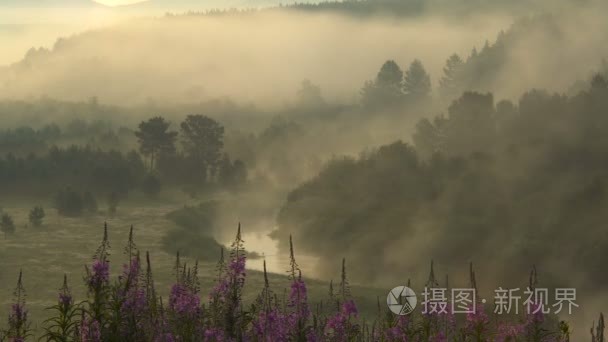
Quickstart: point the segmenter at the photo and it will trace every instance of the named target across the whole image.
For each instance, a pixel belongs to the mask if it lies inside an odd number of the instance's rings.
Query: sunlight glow
[[[147,1],[145,0],[93,0],[95,1],[102,4],[110,6],[115,6],[131,4]]]

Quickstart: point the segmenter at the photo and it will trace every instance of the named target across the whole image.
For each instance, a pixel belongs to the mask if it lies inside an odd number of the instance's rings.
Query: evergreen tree
[[[403,88],[409,99],[415,101],[421,100],[426,98],[430,95],[431,89],[431,83],[429,74],[426,71],[421,61],[417,59],[410,64],[410,68],[406,71],[403,86]]]
[[[142,154],[150,157],[150,169],[154,169],[156,161],[161,153],[170,153],[175,151],[175,141],[177,137],[177,132],[173,132],[169,131],[170,123],[161,117],[155,117],[140,123],[139,128],[135,133],[140,145],[140,150]]]
[[[81,216],[84,208],[83,196],[82,198],[81,194],[75,191],[70,188],[66,188],[66,189],[59,191],[56,195],[54,200],[55,206],[59,215],[73,217]]]
[[[32,225],[36,227],[40,227],[42,224],[45,214],[44,210],[41,206],[37,206],[33,208],[32,208],[29,214],[29,220]]]
[[[195,172],[202,173],[202,179],[205,180],[209,174],[214,175],[221,157],[221,151],[223,147],[224,129],[218,122],[208,117],[201,115],[189,115],[184,122],[181,123],[181,134],[183,147],[188,157],[197,169]]]
[[[324,105],[325,101],[321,93],[320,86],[313,84],[310,80],[306,79],[301,83],[301,87],[297,93],[297,99],[298,105],[305,107],[318,107]]]
[[[364,84],[361,93],[363,106],[368,107],[375,107],[396,105],[401,103],[404,95],[402,90],[403,78],[403,72],[397,63],[392,60],[388,60],[383,64],[374,81],[369,81]]]
[[[10,215],[6,214],[1,215],[0,224],[0,230],[5,234],[5,238],[7,235],[11,235],[15,233],[15,225],[13,219]]]
[[[464,61],[457,54],[453,54],[453,55],[449,57],[443,70],[443,75],[440,81],[440,93],[442,97],[446,100],[451,100],[454,98],[459,96],[463,86],[462,81],[464,65]]]

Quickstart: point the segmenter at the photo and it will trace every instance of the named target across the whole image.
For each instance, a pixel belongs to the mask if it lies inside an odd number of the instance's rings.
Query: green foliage
[[[77,333],[79,324],[80,324],[79,319],[83,309],[74,304],[71,294],[67,284],[67,275],[64,275],[64,283],[60,291],[58,304],[45,309],[54,313],[52,316],[43,322],[44,332],[40,339],[50,342],[68,342],[73,340]]]
[[[167,252],[172,254],[178,252],[183,255],[203,259],[215,259],[221,246],[212,236],[214,232],[217,213],[218,203],[214,202],[205,202],[196,207],[185,207],[167,214],[167,218],[176,224],[179,227],[170,231],[164,236],[162,241],[163,247]]]
[[[418,101],[426,99],[431,94],[431,84],[430,77],[420,60],[414,60],[410,65],[408,69],[405,73],[403,85],[403,89],[409,100],[414,101]]]
[[[399,105],[403,103],[404,98],[404,94],[402,90],[403,82],[403,72],[396,62],[392,60],[388,60],[383,64],[374,81],[369,81],[365,83],[361,92],[362,100],[362,105],[367,108],[380,107],[378,106],[389,107]]]
[[[54,206],[60,216],[76,217],[80,216],[86,212],[93,214],[97,212],[97,206],[95,198],[89,191],[82,194],[69,187],[59,191],[55,196],[54,201]]]
[[[4,215],[3,213],[0,219],[0,229],[5,235],[5,236],[14,234],[15,232],[15,225],[13,219],[10,215],[5,213]]]
[[[443,74],[440,80],[440,87],[439,92],[443,99],[452,100],[460,95],[463,90],[463,84],[460,83],[463,81],[464,63],[458,54],[453,54],[447,59],[445,67],[443,69]]]
[[[224,154],[219,166],[219,182],[224,188],[229,189],[238,189],[243,187],[247,181],[247,169],[245,163],[239,160],[232,162],[227,154]]]
[[[167,219],[173,222],[183,229],[190,231],[196,231],[201,232],[207,235],[211,235],[214,231],[214,224],[217,217],[218,203],[213,201],[205,202],[195,207],[184,206],[184,208],[173,211],[166,215]]]
[[[213,176],[216,172],[221,155],[221,151],[223,147],[224,129],[218,122],[206,116],[200,115],[189,115],[181,124],[181,138],[183,146],[187,156],[193,163],[196,166],[193,171],[200,173],[199,179],[206,180],[208,176]]]
[[[213,238],[197,232],[183,229],[176,229],[168,232],[162,239],[162,243],[164,250],[170,253],[180,252],[182,255],[203,260],[212,260],[217,258],[218,251],[223,247]]]
[[[155,198],[159,195],[161,191],[162,185],[160,181],[156,175],[152,174],[147,174],[143,180],[142,183],[142,190],[144,194],[151,198]]]
[[[135,132],[135,135],[138,139],[140,146],[140,150],[142,154],[150,157],[150,169],[153,170],[155,166],[155,162],[161,153],[171,153],[175,151],[175,141],[177,137],[177,132],[173,132],[169,131],[170,123],[162,117],[155,117],[140,123],[138,131]]]
[[[13,154],[9,154],[4,157],[0,157],[0,187],[7,193],[19,193],[23,195],[33,195],[42,196],[52,194],[58,189],[69,185],[75,189],[89,189],[94,192],[117,191],[124,194],[135,187],[139,179],[143,178],[143,164],[139,155],[135,152],[125,154],[115,151],[107,152],[90,148],[72,145],[66,148],[53,147],[38,156],[33,154],[26,157],[19,157]]]
[[[108,212],[112,215],[116,213],[118,205],[121,199],[121,197],[119,193],[114,191],[112,192],[111,192],[107,195],[106,200],[108,208]]]
[[[586,283],[600,284],[603,280],[601,251],[608,247],[608,237],[601,230],[606,219],[608,173],[606,164],[608,120],[604,114],[608,111],[608,89],[596,86],[571,98],[535,90],[524,94],[517,105],[505,100],[494,106],[493,95],[468,92],[449,106],[447,115],[421,121],[413,137],[415,148],[399,142],[383,146],[356,159],[346,158],[331,160],[317,176],[293,190],[279,213],[277,237],[285,240],[290,232],[304,251],[322,258],[346,257],[358,267],[351,272],[356,280],[386,279],[387,275],[376,266],[390,263],[405,268],[419,260],[438,258],[450,267],[466,263],[469,258],[492,260],[487,267],[502,265],[505,275],[517,274],[515,268],[529,262],[541,263],[564,257],[580,260],[586,266],[561,265],[579,269]],[[413,261],[396,262],[391,256],[377,253],[378,245],[387,250],[416,250]],[[547,248],[546,241],[552,241],[552,245],[571,246],[574,240],[592,244],[593,248],[581,247],[557,251]],[[556,280],[567,281],[560,275],[555,275]]]
[[[30,210],[29,217],[29,221],[32,225],[36,227],[40,227],[42,225],[44,217],[45,217],[45,213],[44,209],[40,206],[36,206]]]

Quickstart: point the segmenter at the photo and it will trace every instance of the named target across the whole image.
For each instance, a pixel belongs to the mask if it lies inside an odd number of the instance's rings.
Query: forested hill
[[[248,8],[287,9],[317,12],[340,13],[361,16],[384,14],[403,16],[412,16],[426,14],[443,14],[451,16],[466,15],[483,12],[497,12],[521,15],[574,6],[588,5],[597,0],[504,0],[488,1],[466,0],[455,1],[447,0],[348,0],[334,1],[302,0],[298,1],[292,0],[200,0],[149,0],[143,2],[120,7],[127,9],[135,10],[158,9],[177,12],[204,12],[210,9],[222,11],[237,8]]]
[[[204,11],[212,9],[226,10],[234,8],[252,8],[275,7],[281,4],[292,4],[296,2],[292,0],[283,1],[277,0],[150,0],[142,2],[118,7],[118,10],[162,10],[172,12],[193,12]]]
[[[0,9],[5,7],[10,8],[78,8],[101,8],[106,7],[92,0],[3,0],[0,4]]]
[[[359,60],[341,61],[325,58],[322,72],[311,66],[315,61],[300,54],[292,56],[283,47],[306,42],[311,51],[324,46],[325,40],[345,29],[352,29],[363,34],[367,29],[390,30],[373,22],[353,22],[340,19],[325,21],[314,16],[292,18],[288,12],[272,15],[253,14],[237,18],[165,18],[143,22],[136,31],[126,25],[88,32],[58,41],[51,49],[31,49],[21,62],[0,70],[0,97],[17,98],[33,95],[42,95],[63,100],[75,101],[95,97],[108,104],[141,103],[151,99],[188,102],[224,96],[243,99],[242,95],[257,95],[256,100],[282,101],[295,93],[296,84],[308,77],[321,85],[327,94],[337,94],[352,99],[360,90],[364,81],[372,76],[378,59],[362,55]],[[491,91],[501,96],[516,98],[526,86],[565,91],[578,79],[584,78],[601,61],[605,38],[592,36],[582,39],[573,34],[580,25],[573,13],[571,21],[559,16],[540,16],[518,21],[503,33],[487,35],[491,42],[476,48],[472,45],[451,62],[455,73],[449,76],[447,94],[452,99],[466,90]],[[224,36],[209,33],[217,27],[222,27],[230,41],[236,41],[246,32],[256,32],[257,43],[274,50],[275,54],[261,58],[263,50],[247,48],[245,44],[226,44]],[[347,54],[361,49],[363,45],[375,44],[373,38],[364,36],[336,47],[336,52]],[[282,35],[268,40],[262,36],[277,27],[293,31],[316,24],[315,31],[306,34]],[[427,59],[421,59],[431,74],[433,87],[443,85],[441,61],[430,68]],[[455,51],[432,45],[423,53],[448,59]],[[599,53],[582,55],[571,49],[553,53],[561,47],[575,45],[593,49]],[[252,75],[243,83],[242,74],[233,72],[235,62]],[[397,39],[397,34],[407,29],[407,22],[403,28],[391,28],[389,39]],[[291,72],[291,65],[283,63],[287,58],[300,65],[297,75]],[[134,43],[125,46],[120,38],[126,35],[134,38]],[[394,49],[387,47],[387,54],[379,57],[385,60],[395,56]],[[206,39],[198,39],[195,44],[186,37],[194,33]],[[256,79],[263,79],[265,87],[255,86]],[[168,72],[164,65],[176,65],[176,69]],[[281,74],[293,75],[293,79],[285,79]],[[106,87],[110,81],[120,87]],[[236,58],[244,53],[249,58]],[[405,51],[410,55],[421,52]],[[216,54],[207,54],[212,49]]]
[[[503,284],[523,279],[526,275],[516,270],[527,264],[536,264],[552,277],[546,283],[563,283],[569,279],[579,279],[576,285],[588,291],[599,290],[606,279],[603,263],[608,243],[608,236],[605,231],[608,175],[608,145],[605,137],[608,133],[608,83],[604,77],[597,75],[588,90],[571,97],[539,91],[529,91],[516,102],[496,101],[491,94],[466,93],[449,107],[447,115],[420,121],[413,137],[414,146],[398,142],[384,146],[359,158],[339,158],[328,164],[318,176],[291,192],[279,215],[279,229],[275,235],[281,239],[290,234],[298,241],[301,250],[328,260],[345,257],[357,266],[350,276],[361,281],[396,281],[404,274],[416,273],[415,269],[432,258],[448,270],[458,269],[472,261],[485,265],[479,273],[482,281]],[[400,271],[397,275],[378,272],[377,265],[391,265]],[[558,270],[577,270],[566,275]],[[552,246],[570,246],[558,250]]]

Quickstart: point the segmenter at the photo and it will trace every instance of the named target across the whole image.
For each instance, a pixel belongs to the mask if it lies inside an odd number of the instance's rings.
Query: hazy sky
[[[144,0],[95,0],[96,2],[111,6],[122,5],[129,4],[146,1]]]

